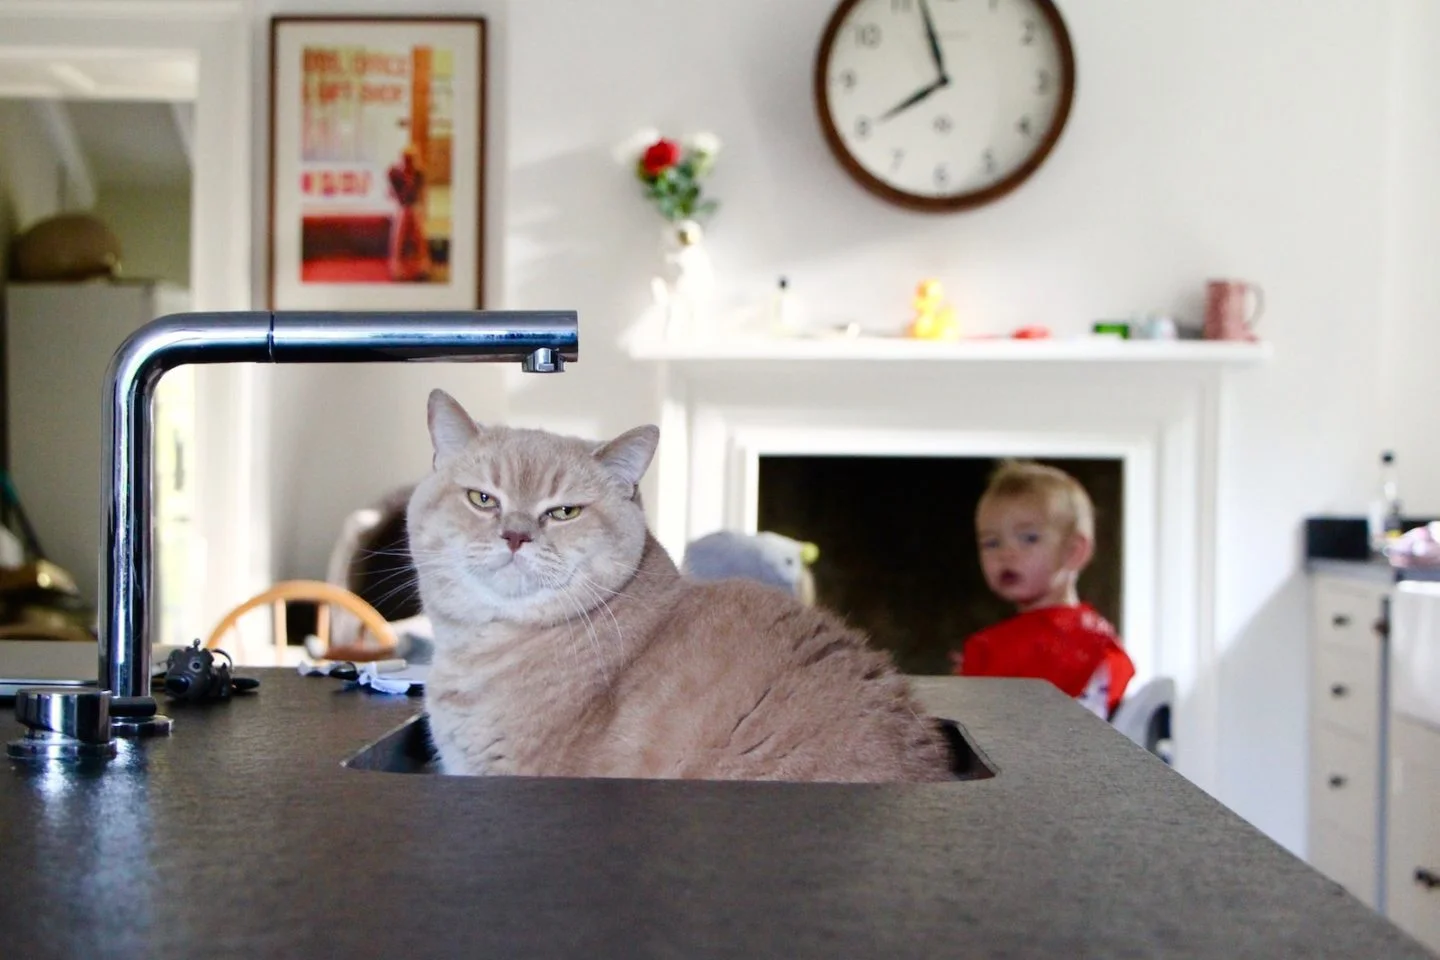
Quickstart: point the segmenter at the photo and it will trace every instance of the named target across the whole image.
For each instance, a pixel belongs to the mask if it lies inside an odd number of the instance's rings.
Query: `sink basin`
[[[344,760],[342,766],[355,770],[411,774],[440,774],[436,758],[436,751],[431,740],[427,714],[422,713],[412,718]],[[975,780],[995,777],[996,769],[961,724],[943,717],[940,722],[946,734],[951,750],[953,771],[957,780]]]

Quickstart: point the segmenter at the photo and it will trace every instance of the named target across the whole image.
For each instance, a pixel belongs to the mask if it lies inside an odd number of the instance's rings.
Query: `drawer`
[[[1312,633],[1316,643],[1338,645],[1366,655],[1379,649],[1379,639],[1375,627],[1383,612],[1383,599],[1390,590],[1389,585],[1359,583],[1336,578],[1316,577],[1312,589]]]
[[[1316,646],[1314,653],[1312,700],[1314,715],[1318,725],[1340,729],[1369,744],[1378,745],[1380,710],[1380,659],[1378,647],[1368,655],[1359,653],[1349,647],[1325,644]]]
[[[1359,834],[1343,825],[1321,820],[1312,820],[1310,842],[1310,863],[1317,869],[1373,909],[1376,902],[1378,874],[1378,850],[1373,830],[1368,835]]]
[[[1376,840],[1379,804],[1378,763],[1378,745],[1322,727],[1314,731],[1312,741],[1314,745],[1310,772],[1311,815],[1315,820],[1340,825],[1349,833],[1368,842]]]
[[[1397,716],[1393,724],[1392,772],[1388,814],[1387,893],[1387,913],[1394,923],[1431,948],[1440,953],[1440,732]]]

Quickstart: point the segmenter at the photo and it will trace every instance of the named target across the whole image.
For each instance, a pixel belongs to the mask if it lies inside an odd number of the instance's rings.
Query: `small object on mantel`
[[[1094,335],[1115,337],[1128,340],[1130,336],[1130,323],[1123,321],[1098,321],[1093,324],[1092,331]]]
[[[1179,338],[1178,327],[1173,317],[1155,312],[1147,315],[1135,325],[1134,332],[1140,339],[1173,341]]]
[[[1052,336],[1049,329],[1042,325],[1029,325],[1017,329],[1012,335],[1012,339],[1048,339]]]
[[[918,285],[912,301],[914,314],[908,329],[908,334],[911,338],[934,340],[958,340],[961,336],[961,331],[952,305],[944,299],[942,286],[937,279],[925,279]]]
[[[788,277],[780,276],[771,300],[769,324],[771,335],[783,337],[796,336],[802,332],[803,326]]]
[[[821,326],[807,327],[801,334],[802,339],[858,339],[863,336],[875,336],[875,334],[867,334],[863,327],[855,320]]]

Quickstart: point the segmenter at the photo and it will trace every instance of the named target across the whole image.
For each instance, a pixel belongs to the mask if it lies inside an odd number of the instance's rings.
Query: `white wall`
[[[972,213],[932,218],[889,208],[853,186],[830,158],[816,129],[809,82],[814,49],[833,0],[589,3],[531,0],[511,8],[512,66],[508,239],[512,306],[577,306],[582,315],[582,361],[559,383],[528,384],[511,397],[511,418],[604,435],[654,416],[648,374],[621,357],[611,342],[644,304],[658,223],[608,156],[610,145],[640,126],[715,129],[727,143],[714,184],[725,205],[708,236],[724,286],[742,296],[761,297],[782,271],[819,314],[882,326],[899,324],[917,278],[943,277],[971,329],[1000,331],[1031,321],[1075,333],[1095,318],[1157,307],[1196,317],[1204,279],[1214,274],[1247,277],[1264,283],[1270,307],[1262,327],[1278,358],[1265,369],[1237,374],[1222,437],[1218,628],[1223,655],[1220,797],[1280,841],[1298,850],[1304,843],[1305,624],[1298,532],[1304,514],[1325,509],[1356,509],[1366,492],[1376,419],[1386,171],[1388,5],[1354,0],[1136,4],[1129,0],[1069,0],[1062,5],[1075,42],[1080,76],[1075,111],[1058,149],[1036,178],[1006,201]],[[1393,118],[1409,124],[1434,112]]]
[[[67,193],[62,163],[54,150],[44,125],[28,103],[20,100],[0,99],[0,179],[0,193],[8,199],[17,232],[48,216],[67,208],[72,198]]]
[[[1392,109],[1396,117],[1390,128],[1393,163],[1387,209],[1389,220],[1386,249],[1388,266],[1385,307],[1391,333],[1386,342],[1384,443],[1396,449],[1401,489],[1407,512],[1440,516],[1440,444],[1436,444],[1431,412],[1440,401],[1440,382],[1435,361],[1440,352],[1440,272],[1435,269],[1440,243],[1440,128],[1433,119],[1440,114],[1440,69],[1427,40],[1440,34],[1440,5],[1431,0],[1396,0],[1395,53],[1392,59]]]
[[[426,397],[436,385],[449,391],[481,419],[502,420],[506,410],[505,372],[497,365],[396,365],[276,367],[264,371],[274,412],[269,450],[272,512],[271,532],[277,577],[323,578],[329,553],[346,514],[417,478],[430,468],[430,448],[425,426]],[[508,67],[507,0],[438,0],[425,4],[425,14],[449,14],[486,17],[490,52],[487,211],[486,290],[493,307],[505,304],[507,276],[505,266],[506,211],[507,99],[512,79]],[[396,15],[405,12],[382,0],[352,0],[343,4],[297,0],[255,0],[254,64],[256,80],[255,117],[267,117],[269,16],[317,13]],[[266,237],[268,190],[265,179],[269,133],[262,122],[251,159],[257,174],[254,214],[257,238]],[[263,242],[256,244],[256,305],[267,305]]]
[[[128,278],[162,279],[181,287],[188,287],[190,275],[190,227],[191,193],[189,181],[163,185],[118,184],[101,181],[98,189],[94,211],[115,233],[122,249],[122,274]]]
[[[1393,151],[1408,151],[1407,169],[1417,178],[1440,158],[1423,100],[1435,98],[1435,86],[1392,108],[1391,46],[1424,47],[1388,18],[1392,9],[1429,7],[1424,0],[1220,0],[1202,5],[1121,0],[1064,0],[1078,56],[1079,86],[1072,122],[1053,157],[1028,185],[997,205],[967,214],[930,217],[889,208],[850,183],[823,147],[813,113],[809,79],[817,39],[835,0],[605,0],[527,0],[485,4],[507,59],[492,76],[492,183],[503,241],[503,280],[496,306],[578,308],[582,318],[582,360],[563,377],[540,379],[483,367],[462,375],[480,414],[600,436],[655,418],[652,371],[623,358],[614,341],[646,303],[659,223],[609,149],[641,126],[714,130],[727,142],[713,186],[724,205],[708,236],[724,288],[735,302],[763,297],[781,272],[821,316],[895,327],[919,277],[941,276],[971,329],[1000,331],[1032,321],[1073,333],[1095,318],[1160,307],[1195,317],[1206,277],[1230,274],[1263,282],[1270,306],[1261,329],[1277,350],[1269,367],[1235,374],[1222,436],[1218,628],[1223,652],[1221,798],[1284,844],[1299,849],[1304,835],[1305,612],[1299,552],[1299,523],[1311,511],[1360,509],[1379,444],[1380,329],[1387,295],[1397,321],[1424,323],[1411,304],[1424,277],[1398,284],[1381,257],[1397,228],[1409,231],[1416,265],[1434,248],[1428,208],[1390,218],[1409,198],[1389,190]],[[437,377],[376,368],[277,379],[276,542],[281,575],[317,575],[342,513],[424,467],[423,392]],[[1417,445],[1422,427],[1417,419],[1396,433]]]

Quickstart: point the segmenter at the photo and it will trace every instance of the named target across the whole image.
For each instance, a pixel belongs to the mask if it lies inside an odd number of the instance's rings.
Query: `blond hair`
[[[987,504],[1003,500],[1035,499],[1041,502],[1047,519],[1061,526],[1067,534],[1078,533],[1094,542],[1094,510],[1092,501],[1083,486],[1069,474],[1057,468],[1025,460],[1004,460],[992,476],[977,505],[977,512]]]

